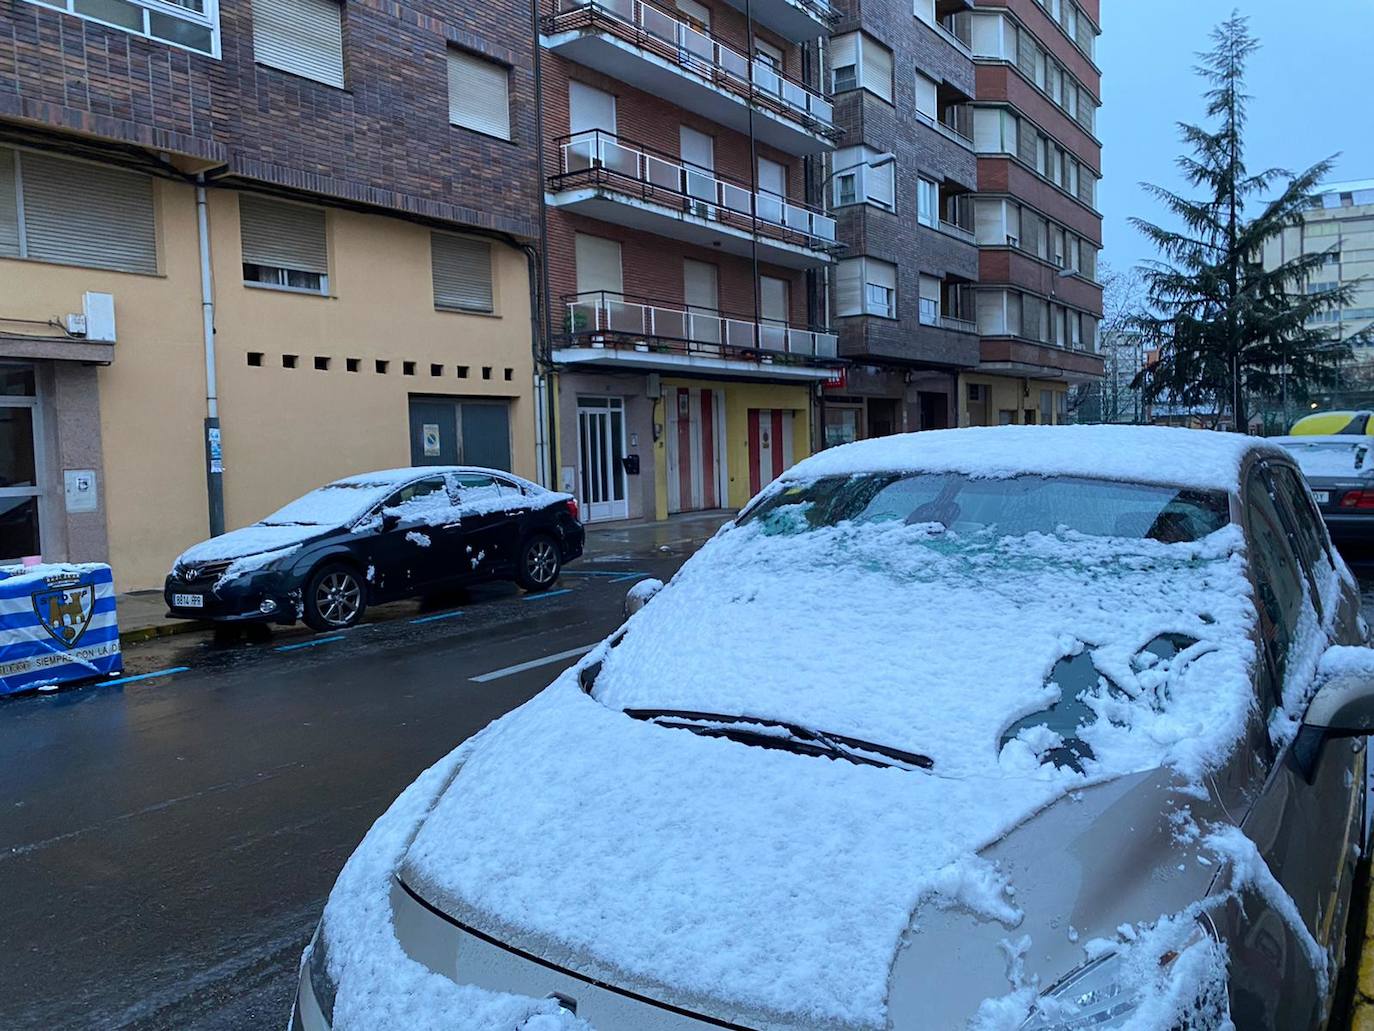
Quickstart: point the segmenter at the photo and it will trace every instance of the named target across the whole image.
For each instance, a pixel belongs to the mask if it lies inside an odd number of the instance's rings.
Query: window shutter
[[[323,209],[275,201],[248,194],[240,194],[239,201],[243,263],[321,274],[328,274],[325,214]]]
[[[1036,59],[1035,52],[1038,47],[1033,38],[1025,29],[1018,29],[1017,36],[1017,62],[1024,75],[1034,82],[1035,75]]]
[[[344,81],[340,3],[335,0],[252,0],[254,50],[256,62],[343,89]]]
[[[940,280],[936,277],[923,274],[919,276],[918,285],[919,295],[922,300],[932,300],[938,303],[940,296]]]
[[[890,209],[895,206],[894,197],[895,162],[884,166],[876,168],[866,168],[865,184],[868,199]]]
[[[486,312],[493,312],[492,253],[489,242],[431,232],[432,271],[435,307],[441,309],[455,309]]]
[[[1018,154],[1021,160],[1032,167],[1039,167],[1039,158],[1038,135],[1031,124],[1023,119],[1018,119]]]
[[[838,263],[836,278],[836,316],[861,315],[863,308],[863,258],[843,259]]]
[[[461,51],[450,50],[448,54],[449,115],[451,123],[503,139],[510,140],[509,72],[506,67]]]
[[[14,152],[0,147],[0,256],[19,256],[19,234],[16,183],[14,172]]]
[[[889,263],[872,259],[866,259],[866,281],[871,284],[896,291],[896,267]]]
[[[891,51],[864,35],[861,39],[863,61],[862,78],[862,85],[889,102],[892,100],[892,87],[893,65]]]
[[[577,288],[579,294],[606,291],[618,296],[623,290],[621,247],[619,241],[578,233],[575,237],[575,253]]]
[[[849,33],[834,37],[831,42],[830,53],[830,65],[832,70],[857,64],[857,33]]]
[[[915,104],[917,112],[933,119],[938,117],[937,86],[936,82],[918,71],[915,75]]]
[[[24,198],[24,218],[28,258],[148,274],[157,272],[157,258],[152,181],[144,175],[63,160],[26,152],[19,156]]]

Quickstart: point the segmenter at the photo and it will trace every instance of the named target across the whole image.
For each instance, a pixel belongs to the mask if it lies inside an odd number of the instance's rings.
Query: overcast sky
[[[1374,0],[1102,0],[1103,33],[1098,42],[1097,63],[1103,73],[1103,104],[1097,128],[1104,147],[1104,176],[1098,199],[1104,218],[1104,260],[1121,270],[1153,255],[1151,248],[1126,221],[1133,215],[1160,222],[1166,214],[1139,189],[1141,180],[1178,190],[1182,185],[1173,162],[1181,151],[1175,123],[1203,121],[1202,81],[1192,73],[1196,52],[1209,48],[1209,31],[1236,7],[1249,16],[1252,33],[1263,43],[1249,68],[1248,91],[1252,96],[1246,158],[1251,171],[1274,165],[1299,171],[1339,151],[1333,180],[1374,179]]]

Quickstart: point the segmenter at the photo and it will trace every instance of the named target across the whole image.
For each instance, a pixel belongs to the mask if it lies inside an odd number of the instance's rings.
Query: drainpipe
[[[218,409],[214,316],[213,281],[211,267],[207,198],[204,173],[196,176],[196,200],[201,287],[203,341],[206,376],[206,415],[204,429],[209,532],[212,537],[224,533],[223,467]]]

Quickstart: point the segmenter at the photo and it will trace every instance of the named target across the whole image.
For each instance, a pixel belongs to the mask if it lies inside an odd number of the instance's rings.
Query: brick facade
[[[343,11],[344,90],[254,63],[250,0],[225,0],[220,9],[221,58],[217,60],[20,0],[12,0],[0,17],[0,117],[196,159],[197,167],[280,187],[533,239],[538,237],[539,184],[534,169],[539,128],[535,118],[532,27],[529,7],[518,0],[496,0],[476,6],[447,0],[349,0]],[[498,140],[448,123],[447,48],[473,51],[510,67],[511,141]]]

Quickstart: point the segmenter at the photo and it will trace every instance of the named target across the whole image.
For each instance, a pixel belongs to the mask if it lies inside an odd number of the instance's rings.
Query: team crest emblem
[[[84,633],[92,620],[95,597],[95,585],[88,584],[83,586],[34,592],[32,596],[33,608],[41,625],[56,639],[68,648],[74,646]]]

